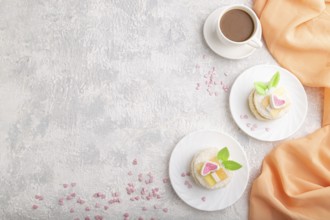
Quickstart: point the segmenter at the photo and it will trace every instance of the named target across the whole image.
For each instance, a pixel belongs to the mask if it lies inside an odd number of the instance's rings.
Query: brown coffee
[[[229,39],[233,41],[240,42],[244,41],[250,38],[254,31],[254,23],[250,15],[246,12],[242,10],[238,9],[234,9],[225,13],[222,17],[219,24],[221,32]]]

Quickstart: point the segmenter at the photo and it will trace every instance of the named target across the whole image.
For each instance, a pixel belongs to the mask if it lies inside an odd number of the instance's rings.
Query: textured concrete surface
[[[257,64],[276,63],[264,47],[248,58],[238,61],[225,60],[214,54],[206,45],[202,36],[202,24],[210,12],[229,2],[224,0],[73,0],[0,0],[0,199],[0,219],[84,219],[88,216],[92,219],[123,219],[126,212],[130,219],[247,219],[249,190],[252,182],[258,174],[263,157],[278,143],[264,143],[248,137],[240,131],[231,118],[228,106],[228,90],[235,78],[245,69]],[[190,208],[177,197],[167,180],[168,174],[168,160],[175,145],[185,134],[200,129],[214,129],[229,133],[241,143],[246,151],[251,167],[251,174],[248,187],[243,196],[235,205],[221,211],[207,213]],[[302,136],[320,127],[322,92],[317,89],[306,88],[310,104],[307,118],[303,126],[292,138]],[[225,87],[212,87],[211,96],[206,90],[205,86],[196,91],[196,83],[204,83],[204,75],[214,68],[218,81],[222,80]],[[149,192],[159,188],[149,200],[140,193],[143,187]],[[230,3],[244,3],[250,5],[250,1],[236,1]]]

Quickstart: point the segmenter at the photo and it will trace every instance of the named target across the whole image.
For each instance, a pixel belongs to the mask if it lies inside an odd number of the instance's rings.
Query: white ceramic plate
[[[176,146],[171,155],[169,166],[169,174],[171,183],[178,196],[187,204],[197,209],[207,211],[214,211],[223,209],[235,203],[242,195],[247,185],[249,173],[249,169],[247,159],[245,153],[239,143],[231,137],[222,133],[214,131],[199,131],[186,135]],[[233,176],[227,186],[221,189],[215,190],[207,190],[195,184],[191,176],[182,176],[190,170],[190,163],[194,155],[201,150],[206,148],[215,147],[219,148],[219,150],[225,146],[228,147],[230,154],[230,159],[234,160],[242,164],[242,168],[233,172]]]
[[[235,122],[246,134],[256,139],[264,141],[276,141],[285,139],[292,135],[300,128],[306,117],[308,105],[307,98],[304,88],[298,79],[291,73],[287,70],[278,66],[272,65],[259,65],[248,69],[238,76],[231,88],[230,96],[229,100],[230,104],[230,110]],[[248,97],[254,85],[254,81],[262,81],[266,82],[270,80],[273,75],[276,71],[280,71],[280,80],[279,85],[283,85],[288,90],[292,102],[290,111],[280,119],[269,121],[260,121],[255,118],[250,111],[248,104]]]
[[[210,14],[206,20],[204,24],[203,31],[204,38],[208,46],[217,54],[225,58],[232,59],[241,59],[247,57],[253,53],[253,52],[257,49],[248,45],[236,46],[229,46],[222,43],[221,42],[218,38],[216,33],[216,29],[218,18],[219,15],[221,11],[225,9],[227,7],[222,7],[217,9]],[[261,39],[261,29],[258,29],[257,36],[258,34],[259,39]]]

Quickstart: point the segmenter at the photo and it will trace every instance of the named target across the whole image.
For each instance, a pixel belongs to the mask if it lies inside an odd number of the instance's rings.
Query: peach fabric
[[[275,148],[264,160],[261,173],[253,184],[250,197],[249,220],[284,220],[288,219],[311,220],[325,220],[330,219],[330,0],[255,0],[254,9],[260,18],[263,29],[263,34],[267,47],[279,64],[290,70],[301,80],[304,85],[316,87],[325,87],[324,100],[323,127],[311,134],[303,138],[285,142]]]

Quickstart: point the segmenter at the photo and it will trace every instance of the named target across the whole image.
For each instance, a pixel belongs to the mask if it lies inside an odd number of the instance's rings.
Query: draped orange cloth
[[[288,69],[298,77],[304,85],[325,88],[324,99],[323,127],[306,137],[282,143],[267,155],[264,159],[260,176],[254,181],[251,192],[249,216],[249,220],[284,220],[288,219],[311,220],[330,220],[330,0],[255,0],[254,8],[260,19],[263,29],[263,37],[270,52],[278,62],[281,65]]]

